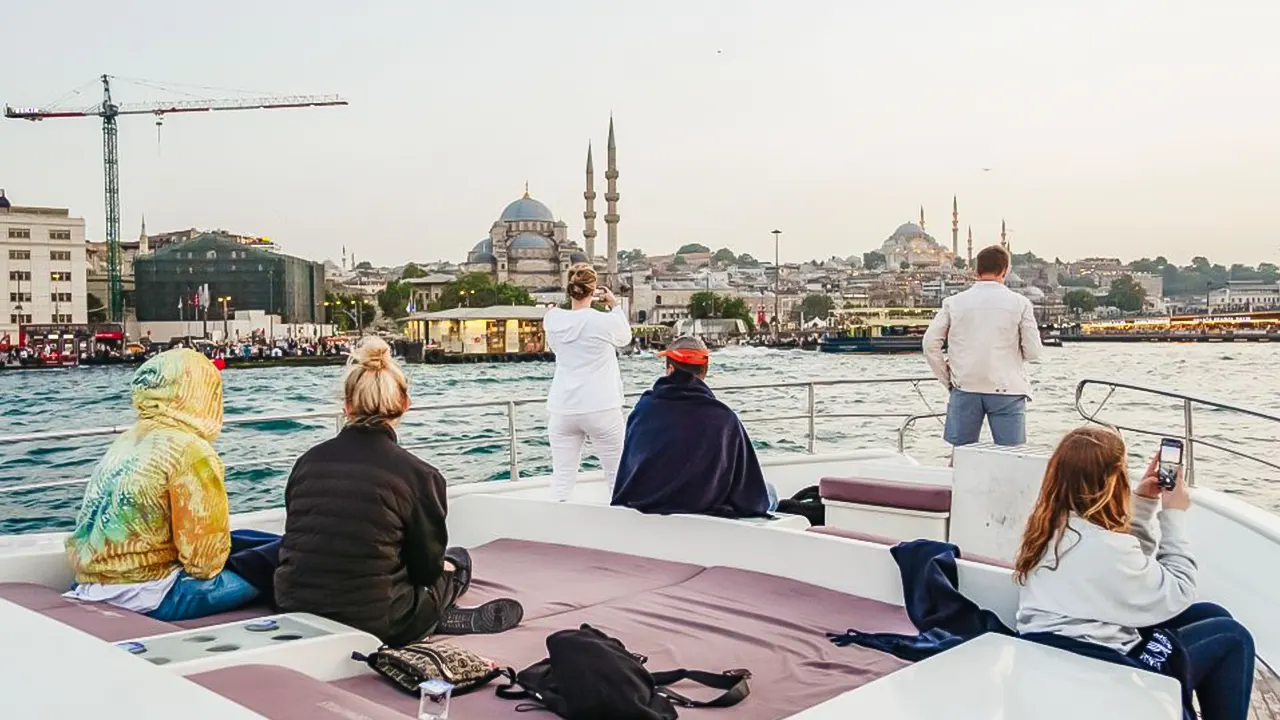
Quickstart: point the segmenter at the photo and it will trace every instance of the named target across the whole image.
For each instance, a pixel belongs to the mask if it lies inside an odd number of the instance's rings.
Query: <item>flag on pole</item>
[[[209,307],[210,298],[209,295],[209,288],[207,284],[203,284],[200,289],[200,305],[205,308]]]
[[[410,297],[406,310],[408,314],[412,314],[416,312],[416,308],[415,303],[413,297]]]

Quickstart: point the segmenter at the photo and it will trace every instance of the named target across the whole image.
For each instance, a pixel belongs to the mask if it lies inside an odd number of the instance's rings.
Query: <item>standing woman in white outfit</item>
[[[544,330],[556,358],[556,368],[547,402],[549,415],[548,430],[553,466],[551,489],[553,500],[564,501],[571,495],[579,468],[584,440],[589,440],[602,465],[611,494],[622,452],[625,429],[623,414],[623,387],[617,359],[617,350],[630,344],[632,336],[627,317],[609,288],[597,288],[597,275],[588,263],[577,263],[569,269],[567,283],[571,309],[551,309],[544,318]],[[609,307],[609,312],[599,312],[591,307],[594,299]]]

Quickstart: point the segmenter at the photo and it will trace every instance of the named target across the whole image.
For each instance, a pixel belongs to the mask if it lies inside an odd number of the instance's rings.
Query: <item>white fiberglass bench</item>
[[[1078,720],[1082,718],[1123,718],[1127,720],[1179,720],[1182,716],[1179,682],[1161,675],[1074,655],[1070,652],[996,634],[987,634],[943,653],[893,673],[793,716],[797,720],[821,720],[839,718],[875,718],[879,720],[987,720],[994,718],[1049,720]]]

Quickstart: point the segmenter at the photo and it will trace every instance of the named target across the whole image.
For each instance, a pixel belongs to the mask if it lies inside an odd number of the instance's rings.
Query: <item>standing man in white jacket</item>
[[[923,341],[925,357],[934,375],[951,390],[943,438],[954,447],[978,442],[984,417],[989,425],[993,441],[998,445],[1020,445],[1026,442],[1025,405],[1030,396],[1030,384],[1025,363],[1041,355],[1042,345],[1033,305],[1027,298],[1008,289],[1004,284],[1011,262],[1010,254],[1002,246],[990,246],[979,252],[975,261],[976,282],[968,289],[943,301],[941,309],[930,324]]]

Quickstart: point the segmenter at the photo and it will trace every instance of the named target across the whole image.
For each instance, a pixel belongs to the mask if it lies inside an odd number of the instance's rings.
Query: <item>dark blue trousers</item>
[[[1203,720],[1247,720],[1254,675],[1255,652],[1254,641],[1248,630],[1225,609],[1213,603],[1202,602],[1195,604],[1160,627],[1175,631],[1187,655],[1190,678]]]

